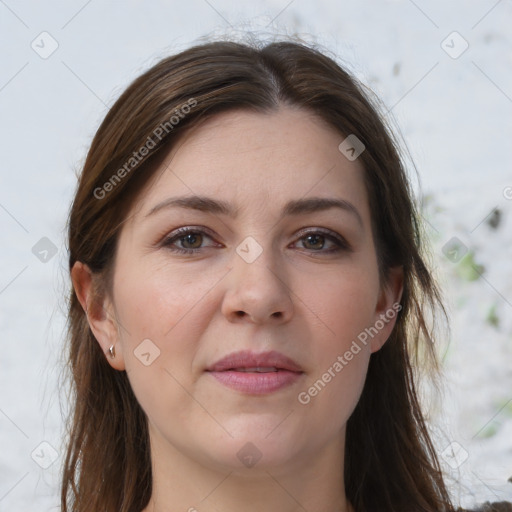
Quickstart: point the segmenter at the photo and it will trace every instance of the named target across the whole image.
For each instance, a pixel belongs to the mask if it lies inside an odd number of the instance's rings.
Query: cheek
[[[309,292],[306,296],[305,288],[300,293],[307,297],[306,304],[314,314],[308,313],[312,322],[319,328],[310,330],[311,342],[311,358],[310,377],[297,398],[298,402],[313,414],[324,419],[333,429],[345,423],[356,405],[365,382],[371,347],[364,334],[365,329],[373,324],[378,280],[377,274],[362,268],[352,267],[344,271],[340,271],[323,280],[323,285],[313,288],[309,287]]]
[[[313,336],[312,340],[309,377],[301,389],[297,397],[297,402],[307,415],[323,425],[324,433],[327,437],[336,435],[340,427],[346,424],[358,402],[364,385],[371,353],[370,343],[360,342],[360,336],[369,322],[371,310],[364,302],[360,303],[353,298],[339,297],[339,308],[326,311],[325,319],[328,319],[330,330],[326,334]]]
[[[202,306],[205,296],[214,283],[206,277],[192,281],[185,273],[161,269],[149,269],[143,273],[119,273],[119,279],[116,285],[116,312],[123,327],[120,341],[128,377],[135,395],[140,405],[153,423],[160,424],[170,417],[179,423],[189,413],[190,395],[185,391],[193,388],[191,369],[197,347],[197,343],[208,322],[208,318]]]
[[[117,312],[121,321],[126,323],[126,329],[130,334],[129,338],[133,341],[140,338],[150,338],[165,344],[182,323],[187,323],[188,316],[195,311],[218,280],[218,276],[203,272],[167,267],[150,266],[141,272],[119,273],[119,279],[115,285]]]
[[[373,323],[379,286],[377,272],[370,266],[364,266],[361,261],[360,265],[347,266],[336,271],[315,276],[314,285],[298,278],[295,287],[297,294],[312,313],[312,318],[317,320],[321,327],[324,353],[342,349],[348,343],[355,338],[367,327]]]
[[[173,404],[174,415],[190,398],[184,389],[192,389],[194,376],[192,370],[199,343],[210,321],[212,310],[210,295],[221,277],[212,272],[181,269],[175,267],[150,265],[146,268],[139,266],[137,272],[132,265],[129,271],[124,271],[120,264],[114,287],[117,318],[121,324],[121,343],[127,373],[137,398],[146,412],[158,410],[161,406],[163,390]]]

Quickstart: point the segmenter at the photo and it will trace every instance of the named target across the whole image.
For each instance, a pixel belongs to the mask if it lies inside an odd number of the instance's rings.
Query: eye
[[[161,245],[167,248],[173,252],[184,254],[192,254],[200,251],[204,238],[213,239],[202,229],[195,229],[187,227],[188,228],[180,228],[175,231],[169,237],[165,238]],[[183,246],[181,247],[176,247],[177,242]]]
[[[298,234],[302,235],[299,241],[302,241],[302,245],[307,249],[313,252],[318,252],[323,254],[328,253],[326,254],[344,251],[350,251],[352,250],[350,246],[343,237],[332,231],[328,230],[311,230],[307,232],[302,231],[302,232]],[[323,250],[326,244],[326,241],[335,247],[328,250]]]

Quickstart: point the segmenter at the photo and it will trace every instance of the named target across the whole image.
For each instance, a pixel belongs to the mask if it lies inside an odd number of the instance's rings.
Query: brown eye
[[[202,230],[198,229],[184,228],[180,228],[163,240],[164,241],[160,244],[173,252],[185,254],[191,254],[199,252],[204,248],[203,243],[205,238],[212,240],[212,237]]]
[[[317,231],[304,232],[300,233],[302,235],[299,241],[301,241],[303,248],[311,252],[317,252],[321,254],[328,254],[343,251],[352,251],[351,247],[341,235],[331,231],[326,232],[317,230]],[[331,248],[325,249],[326,243],[331,244]]]
[[[199,233],[194,232],[190,232],[190,233],[178,239],[183,244],[185,249],[196,249],[200,247],[201,245],[202,239],[202,235]]]
[[[306,241],[305,245],[308,246],[309,244],[309,248],[318,249],[322,249],[325,243],[325,238],[323,235],[315,234],[310,234],[302,239]]]

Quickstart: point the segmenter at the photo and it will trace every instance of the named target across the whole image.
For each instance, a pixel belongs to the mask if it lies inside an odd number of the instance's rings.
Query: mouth
[[[250,351],[241,351],[229,355],[218,361],[206,370],[219,382],[225,386],[243,393],[257,395],[272,393],[295,383],[305,374],[302,368],[290,358],[278,352],[273,351],[257,354]]]
[[[262,373],[275,372],[279,371],[279,369],[274,367],[263,368],[259,367],[255,367],[253,368],[234,368],[230,370],[232,371],[247,372],[255,372]]]

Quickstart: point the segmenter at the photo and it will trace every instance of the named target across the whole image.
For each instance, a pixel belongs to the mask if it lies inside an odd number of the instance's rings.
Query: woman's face
[[[242,111],[220,114],[186,136],[172,152],[123,225],[115,261],[111,313],[119,325],[115,359],[109,361],[116,369],[125,369],[137,398],[148,417],[153,450],[162,457],[176,456],[218,469],[270,468],[283,470],[289,465],[305,464],[317,457],[339,457],[343,453],[345,425],[362,391],[371,352],[379,349],[391,332],[396,314],[392,306],[401,294],[398,277],[389,288],[381,289],[362,164],[350,160],[337,148],[345,138],[307,111],[282,107],[277,113],[263,114]],[[339,201],[339,206],[326,207],[326,201]]]

